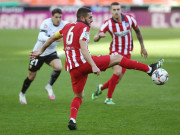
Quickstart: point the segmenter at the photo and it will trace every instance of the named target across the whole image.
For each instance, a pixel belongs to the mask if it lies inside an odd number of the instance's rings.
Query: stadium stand
[[[111,3],[115,1],[116,1],[122,4],[123,5],[158,5],[175,6],[180,6],[180,0],[0,0],[0,5],[4,4],[4,3],[8,5],[10,3],[21,3],[28,4],[30,6],[44,6],[61,5],[81,5],[89,6],[96,5],[107,6]]]

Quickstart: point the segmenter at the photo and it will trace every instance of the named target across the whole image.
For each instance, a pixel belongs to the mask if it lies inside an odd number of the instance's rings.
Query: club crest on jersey
[[[48,25],[46,23],[44,26],[44,29],[47,29],[48,27]]]
[[[127,35],[129,32],[129,30],[124,30],[126,31],[117,32],[113,33],[117,36],[121,36],[120,37]]]
[[[84,38],[88,39],[89,37],[89,32],[85,32],[84,37]]]
[[[83,32],[83,38],[87,40],[88,43],[90,38],[89,36],[89,32]]]

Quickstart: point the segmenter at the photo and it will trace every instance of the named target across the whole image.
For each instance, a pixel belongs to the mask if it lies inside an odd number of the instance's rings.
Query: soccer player
[[[70,119],[68,125],[69,129],[72,130],[76,130],[77,128],[76,123],[76,119],[78,111],[79,108],[82,102],[82,99],[84,95],[84,88],[89,73],[93,73],[97,75],[100,75],[101,71],[105,71],[106,69],[115,65],[119,65],[125,68],[139,70],[144,72],[151,76],[153,71],[161,66],[164,60],[160,60],[156,63],[149,66],[145,64],[135,61],[129,59],[118,54],[113,55],[91,56],[89,50],[88,51],[89,33],[90,28],[92,21],[93,23],[93,18],[91,10],[87,8],[83,7],[78,9],[77,14],[77,21],[76,23],[68,24],[61,30],[56,33],[47,40],[41,49],[42,50],[35,51],[31,53],[31,59],[34,59],[43,53],[46,49],[48,47],[55,41],[60,38],[63,37],[64,45],[64,49],[66,57],[66,70],[70,72],[72,86],[74,94],[74,98],[71,103],[70,112]]]
[[[62,65],[61,61],[58,56],[56,50],[57,49],[57,45],[60,40],[56,40],[56,42],[53,42],[50,47],[47,48],[45,52],[43,52],[40,56],[33,60],[30,60],[29,66],[29,70],[27,78],[24,81],[21,91],[19,95],[19,99],[21,104],[27,104],[25,94],[28,88],[36,76],[37,71],[40,70],[40,69],[44,62],[53,68],[53,70],[51,74],[50,79],[48,83],[45,87],[46,90],[50,99],[53,100],[55,99],[55,96],[53,92],[52,86],[55,82],[60,74],[62,69]],[[50,36],[54,35],[54,33],[62,29],[68,22],[62,20],[62,13],[61,9],[57,8],[56,8],[51,12],[52,14],[51,18],[45,19],[40,26],[40,31],[38,37],[38,39],[34,47],[33,51],[41,49],[42,45],[50,38]]]
[[[121,8],[119,3],[115,2],[113,2],[110,7],[111,15],[112,13],[112,18],[108,19],[104,23],[101,27],[99,32],[94,36],[94,41],[96,42],[98,41],[102,38],[106,37],[106,32],[108,31],[112,37],[112,41],[110,45],[110,55],[119,54],[129,59],[131,58],[131,53],[133,49],[132,27],[135,32],[140,44],[141,48],[141,55],[147,58],[148,55],[144,45],[143,40],[140,29],[139,28],[135,19],[130,15],[126,15],[122,13],[121,12]],[[98,85],[96,91],[92,94],[92,98],[93,100],[98,98],[98,95],[102,93],[102,91],[108,88],[107,98],[105,99],[104,103],[107,104],[115,104],[112,100],[112,96],[116,86],[118,83],[122,78],[126,71],[126,69],[119,65],[116,65],[112,67],[113,71],[113,74],[111,78],[105,83],[103,85],[101,84]]]

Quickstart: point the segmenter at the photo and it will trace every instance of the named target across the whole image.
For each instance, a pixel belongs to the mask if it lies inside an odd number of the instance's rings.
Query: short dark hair
[[[57,8],[53,9],[51,13],[52,13],[52,16],[55,16],[53,15],[57,13],[62,14],[62,10],[60,8]]]
[[[78,20],[79,19],[80,19],[81,16],[86,17],[89,12],[93,12],[88,8],[84,7],[80,7],[82,8],[79,8],[76,15]]]
[[[110,8],[115,5],[121,5],[117,2],[113,2],[112,4],[111,2]]]

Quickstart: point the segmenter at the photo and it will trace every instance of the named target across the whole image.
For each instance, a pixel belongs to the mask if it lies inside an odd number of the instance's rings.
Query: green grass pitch
[[[28,90],[26,96],[28,104],[24,105],[19,104],[19,98],[18,96],[22,86],[22,84],[27,75],[28,71],[29,53],[32,49],[37,39],[38,31],[33,29],[25,30],[0,30],[0,114],[0,134],[3,135],[30,135],[68,135],[72,134],[77,135],[159,135],[180,135],[180,80],[180,29],[163,29],[141,28],[145,45],[149,54],[147,61],[140,57],[140,46],[135,35],[134,36],[134,51],[132,55],[132,59],[149,64],[161,58],[165,59],[163,68],[167,70],[169,74],[169,80],[166,85],[160,86],[155,85],[147,75],[141,72],[132,70],[128,70],[122,81],[117,85],[113,97],[113,101],[117,104],[113,105],[105,105],[104,102],[107,94],[107,90],[95,101],[91,101],[91,95],[96,88],[97,84],[106,82],[112,76],[112,69],[109,69],[101,74],[101,76],[97,76],[93,74],[89,75],[85,89],[85,96],[82,104],[79,110],[77,121],[78,131],[69,131],[67,125],[69,118],[70,104],[73,98],[73,94],[70,79],[69,73],[64,71],[64,54],[62,48],[62,43],[59,45],[58,52],[60,52],[61,58],[63,62],[63,70],[61,75],[54,86],[54,91],[56,95],[56,99],[54,101],[50,101],[44,88],[49,79],[52,69],[45,64],[38,73],[34,81]],[[97,30],[93,29],[91,31],[91,40],[89,44],[89,49],[93,55],[108,54],[109,43],[111,39],[109,35],[106,39],[102,39],[99,43],[94,43],[92,39]]]

